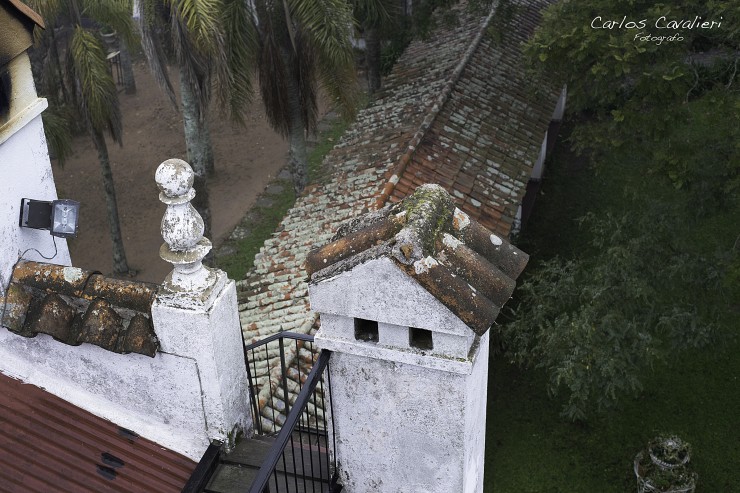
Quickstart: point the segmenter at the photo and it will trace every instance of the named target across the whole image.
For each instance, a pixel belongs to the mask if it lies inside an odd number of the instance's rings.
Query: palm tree
[[[274,129],[289,138],[289,162],[296,194],[301,193],[307,182],[307,161],[305,132],[314,130],[317,122],[317,103],[318,81],[322,84],[334,103],[346,118],[355,112],[357,97],[354,60],[350,37],[353,26],[352,9],[346,0],[254,0],[258,41],[257,66],[260,90],[268,119]]]
[[[395,23],[397,28],[401,27],[398,19],[402,13],[398,0],[351,0],[354,17],[362,27],[365,41],[365,50],[368,85],[368,89],[371,95],[381,88],[381,43],[384,32],[388,30]],[[392,11],[394,17],[390,16]]]
[[[253,43],[251,15],[247,3],[242,0],[136,0],[135,12],[142,38],[143,47],[156,81],[169,97],[174,106],[179,106],[168,74],[166,51],[174,53],[179,74],[180,95],[188,160],[195,171],[194,187],[197,193],[192,203],[203,217],[206,236],[210,237],[211,215],[208,203],[207,176],[213,172],[213,151],[206,117],[214,89],[220,101],[235,120],[240,121],[251,95],[250,58]]]
[[[59,0],[53,1],[29,0],[30,6],[51,22],[47,32],[53,35],[53,20],[64,16],[71,23],[72,33],[66,38],[66,44],[61,51],[66,54],[65,70],[68,92],[66,113],[84,122],[98,153],[105,193],[113,256],[113,270],[116,275],[130,274],[122,239],[115,190],[105,135],[109,134],[115,143],[122,144],[122,123],[117,91],[106,57],[107,51],[98,31],[83,27],[83,17],[117,31],[129,47],[135,43],[135,31],[132,19],[125,0]],[[57,38],[51,42],[52,50],[57,50]]]

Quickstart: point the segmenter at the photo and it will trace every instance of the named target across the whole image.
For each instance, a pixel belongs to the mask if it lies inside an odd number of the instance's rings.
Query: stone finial
[[[155,180],[160,191],[159,200],[168,205],[161,223],[161,234],[165,241],[160,248],[160,257],[174,266],[173,271],[168,275],[163,284],[166,289],[172,292],[203,292],[215,282],[216,273],[202,265],[202,260],[212,248],[211,241],[203,236],[204,228],[203,219],[190,202],[196,194],[192,186],[194,179],[194,172],[188,163],[179,159],[168,159],[159,165],[155,174]]]

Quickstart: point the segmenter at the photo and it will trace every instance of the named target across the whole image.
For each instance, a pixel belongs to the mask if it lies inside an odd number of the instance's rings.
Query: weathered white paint
[[[546,158],[547,148],[547,144],[548,132],[546,132],[542,142],[539,155],[532,170],[531,174],[530,179],[534,180],[538,180],[542,179],[544,169],[544,165]]]
[[[471,223],[468,215],[459,209],[455,208],[453,216],[453,226],[456,230],[461,231],[467,227]]]
[[[235,282],[231,280],[221,289],[211,305],[184,308],[178,303],[169,303],[173,299],[165,295],[157,297],[152,308],[152,318],[162,351],[192,360],[197,364],[203,401],[203,424],[209,438],[232,443],[237,433],[251,434],[251,414],[249,410],[249,399],[237,306]]]
[[[41,99],[43,108],[39,110],[34,110],[40,100],[37,96],[32,74],[29,56],[24,52],[12,59],[6,66],[0,67],[0,71],[9,73],[11,83],[10,94],[6,95],[8,99],[10,113],[0,120],[0,145],[16,130],[22,127],[46,108],[46,101]]]
[[[321,327],[315,338],[317,345],[333,352],[330,362],[337,460],[341,482],[348,493],[392,492],[409,493],[481,493],[483,486],[488,349],[488,333],[479,338],[445,306],[387,258],[383,257],[356,266],[331,278],[309,284],[311,308],[321,314]],[[378,342],[357,340],[354,328],[354,318],[378,321]],[[431,330],[433,348],[424,350],[410,346],[410,327]]]
[[[160,191],[160,200],[167,205],[161,224],[161,233],[165,242],[160,249],[160,258],[173,264],[174,270],[165,278],[164,285],[169,292],[200,292],[212,287],[220,280],[216,272],[203,266],[202,261],[212,248],[210,240],[203,237],[204,229],[203,219],[190,202],[195,197],[195,191],[192,187],[195,175],[189,164],[179,159],[168,159],[159,165],[155,173],[155,180]]]
[[[191,309],[170,306],[159,297],[152,308],[153,323],[161,344],[161,351],[153,358],[136,354],[116,354],[93,345],[67,346],[42,333],[33,339],[21,337],[4,329],[0,330],[0,372],[45,389],[75,405],[113,422],[194,460],[199,460],[211,440],[233,441],[237,433],[251,433],[251,418],[237,309],[235,282],[231,281],[217,294],[209,308]]]
[[[13,75],[13,92],[10,118],[0,129],[0,208],[3,212],[0,218],[0,295],[4,294],[14,266],[22,254],[25,259],[53,262],[64,266],[71,263],[66,240],[62,238],[53,238],[48,231],[20,228],[19,221],[21,198],[54,201],[57,197],[40,114],[47,106],[46,100],[36,97],[28,56],[24,53],[11,61],[8,66]],[[50,256],[53,260],[43,259]],[[82,212],[84,221],[84,203]]]
[[[3,328],[0,332],[0,372],[42,388],[77,406],[188,457],[198,461],[209,443],[205,423],[200,383],[198,361],[187,357],[159,353],[153,358],[136,354],[123,355],[110,352],[93,345],[67,346],[44,334],[28,339],[10,332]]]
[[[465,452],[465,481],[464,492],[482,493],[485,458],[486,415],[489,350],[489,331],[480,338],[479,345],[479,351],[476,357],[471,375],[466,379],[465,402],[465,416],[464,420],[465,426],[464,436]]]
[[[350,317],[334,316],[327,314],[321,314],[321,328],[315,337],[316,343],[322,348],[340,352],[350,352],[369,358],[378,359],[455,373],[468,374],[472,371],[470,362],[468,358],[474,337],[470,338],[432,331],[434,350],[420,350],[409,345],[409,328],[391,324],[379,323],[379,341],[375,343],[356,340],[354,336],[354,319]],[[447,355],[441,352],[448,349]]]
[[[523,210],[521,204],[517,207],[517,212],[514,219],[512,223],[511,232],[512,235],[518,234],[521,230],[522,224],[522,218]],[[516,255],[517,255],[517,252],[512,252]]]
[[[195,193],[193,189],[194,171],[185,161],[170,158],[157,168],[155,176],[161,199],[167,206],[161,225],[161,232],[165,241],[160,250],[160,257],[174,265],[152,307],[152,320],[163,351],[194,360],[198,367],[203,406],[204,427],[209,438],[224,441],[229,447],[239,433],[251,434],[251,418],[235,284],[227,278],[223,271],[206,268],[201,261],[211,248],[211,242],[203,237],[204,225],[201,216],[190,203]]]
[[[357,266],[351,271],[351,275],[344,273],[316,284],[312,284],[309,293],[312,310],[321,314],[323,323],[324,313],[361,318],[397,325],[420,328],[463,336],[470,335],[470,329],[446,307],[413,279],[407,275],[389,258],[381,257]]]
[[[561,121],[564,115],[567,99],[567,86],[564,86],[561,91],[561,93],[552,117],[552,120],[557,121]]]
[[[330,362],[332,379],[333,421],[336,432],[336,454],[341,482],[348,493],[394,492],[403,493],[481,493],[483,486],[483,478],[488,339],[485,335],[473,357],[469,373],[458,373],[364,356],[353,351],[360,343],[340,349],[335,347]]]
[[[462,242],[453,236],[447,233],[443,233],[443,244],[448,247],[454,250],[458,248],[462,243]]]

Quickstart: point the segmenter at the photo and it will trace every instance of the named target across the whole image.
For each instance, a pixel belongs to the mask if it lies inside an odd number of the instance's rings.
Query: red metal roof
[[[191,460],[77,407],[39,388],[0,374],[0,492],[46,493],[59,492],[72,493],[129,492],[134,493],[153,492],[180,492],[197,464]]]

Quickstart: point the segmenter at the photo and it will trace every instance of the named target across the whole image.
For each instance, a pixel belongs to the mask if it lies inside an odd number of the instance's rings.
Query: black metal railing
[[[183,489],[181,493],[198,493],[204,490],[207,484],[213,475],[219,463],[222,453],[222,448],[223,444],[217,441],[210,444]]]
[[[259,436],[271,436],[279,432],[289,413],[318,356],[318,352],[314,349],[313,336],[288,332],[281,332],[249,345],[245,346],[244,352],[252,407],[252,414],[255,434]],[[315,422],[318,409],[312,406],[308,410],[308,422]],[[323,408],[323,393],[318,402]]]
[[[250,493],[311,492],[337,492],[342,489],[337,483],[336,464],[330,449],[330,439],[333,450],[334,440],[331,399],[328,365],[331,353],[325,350],[318,354],[314,349],[313,336],[283,332],[245,347],[245,355],[254,422],[255,434],[277,436],[250,489]]]

